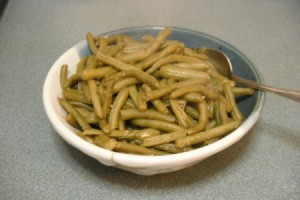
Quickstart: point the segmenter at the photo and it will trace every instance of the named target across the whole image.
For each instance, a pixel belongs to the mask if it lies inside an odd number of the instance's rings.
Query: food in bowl
[[[167,39],[173,30],[166,28],[161,30],[155,35],[145,35],[138,39],[132,37],[128,35],[114,35],[105,37],[97,36],[87,33],[86,37],[91,54],[84,55],[77,64],[74,74],[68,74],[68,63],[62,64],[60,72],[60,84],[62,91],[62,98],[57,99],[66,112],[66,121],[75,128],[78,136],[93,144],[109,150],[131,154],[154,155],[164,155],[184,152],[203,147],[217,141],[240,126],[243,120],[243,116],[236,103],[236,97],[242,95],[252,95],[255,91],[250,88],[238,87],[234,81],[230,80],[218,73],[210,59],[205,54],[205,48],[192,49],[188,47],[182,41]]]

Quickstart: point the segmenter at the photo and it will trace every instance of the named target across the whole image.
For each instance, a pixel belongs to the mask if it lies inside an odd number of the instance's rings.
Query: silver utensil
[[[300,91],[284,89],[270,86],[252,81],[242,78],[234,74],[231,62],[227,55],[224,53],[220,51],[213,49],[206,48],[204,52],[205,56],[206,55],[214,61],[215,66],[219,73],[228,78],[237,82],[245,84],[250,87],[253,88],[274,93],[294,100],[296,101],[300,101]]]

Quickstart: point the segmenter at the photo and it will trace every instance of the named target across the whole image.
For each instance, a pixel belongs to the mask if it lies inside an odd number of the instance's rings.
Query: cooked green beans
[[[242,95],[250,95],[254,94],[254,89],[237,87],[234,82],[219,74],[215,68],[213,61],[203,54],[206,48],[196,51],[187,47],[183,42],[166,39],[171,33],[171,29],[166,28],[154,36],[147,35],[140,40],[126,35],[118,35],[106,37],[94,36],[90,33],[85,34],[91,55],[83,56],[77,64],[75,73],[68,75],[68,65],[62,65],[60,72],[60,84],[63,98],[58,99],[59,103],[66,112],[66,122],[78,130],[75,134],[92,144],[113,151],[133,154],[152,155],[163,155],[171,153],[178,153],[192,150],[212,143],[220,139],[238,127],[244,118],[238,108],[235,97]]]
[[[118,122],[120,111],[122,107],[125,103],[129,94],[129,89],[127,88],[123,88],[118,94],[115,100],[110,113],[109,118],[110,130],[115,130],[118,126]]]

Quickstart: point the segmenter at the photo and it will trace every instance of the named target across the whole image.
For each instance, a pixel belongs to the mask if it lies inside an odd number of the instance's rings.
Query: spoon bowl
[[[264,91],[270,92],[292,99],[296,101],[300,101],[300,91],[283,89],[281,88],[273,87],[242,78],[234,74],[232,65],[230,60],[226,54],[218,50],[214,49],[206,48],[204,52],[204,54],[208,56],[212,61],[211,61],[214,65],[219,73],[228,78],[240,83],[246,84],[249,87]]]

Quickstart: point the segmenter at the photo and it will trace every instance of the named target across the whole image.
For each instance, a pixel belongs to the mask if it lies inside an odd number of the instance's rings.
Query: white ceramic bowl
[[[177,154],[158,156],[144,156],[113,152],[91,144],[82,139],[75,134],[75,129],[68,124],[65,120],[65,112],[58,103],[58,97],[62,96],[59,80],[60,68],[62,64],[68,64],[69,68],[70,74],[75,73],[76,65],[82,56],[90,53],[86,40],[84,40],[68,50],[54,63],[47,75],[43,89],[43,97],[44,107],[48,117],[53,127],[60,136],[67,142],[84,153],[96,159],[101,163],[105,165],[117,167],[137,174],[148,175],[171,172],[185,168],[194,165],[207,158],[219,152],[232,145],[242,138],[256,122],[258,119],[264,102],[265,94],[261,92],[256,92],[256,94],[238,103],[239,108],[244,115],[245,120],[240,127],[217,142],[201,148],[187,152]],[[226,53],[232,61],[234,70],[237,74],[242,76],[259,82],[263,82],[261,75],[254,66],[250,63],[248,59],[232,46],[225,42],[214,37],[201,33],[185,29],[172,27],[173,32],[169,38],[183,41],[188,47],[207,47],[220,49]],[[155,34],[164,27],[133,27],[114,31],[100,35],[128,34],[138,38],[145,34]]]

